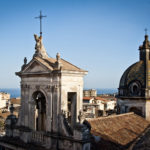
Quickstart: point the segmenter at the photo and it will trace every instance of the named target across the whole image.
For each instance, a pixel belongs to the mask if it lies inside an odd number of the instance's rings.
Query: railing
[[[46,141],[46,139],[43,132],[35,131],[33,132],[32,133],[32,141],[34,142],[43,143],[43,145]]]

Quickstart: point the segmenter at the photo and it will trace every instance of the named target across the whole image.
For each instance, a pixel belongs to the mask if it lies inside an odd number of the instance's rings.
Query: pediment
[[[51,70],[44,65],[36,61],[31,62],[27,67],[26,65],[26,68],[21,72],[26,73],[42,73],[43,71],[43,73],[47,72],[51,72],[53,70]]]

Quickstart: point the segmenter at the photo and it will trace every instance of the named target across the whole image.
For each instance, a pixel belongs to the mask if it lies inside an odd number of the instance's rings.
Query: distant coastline
[[[98,88],[100,89],[95,89],[97,90],[97,94],[113,94],[118,92],[118,89],[112,88]]]
[[[21,96],[20,91],[20,89],[18,88],[0,88],[0,92],[4,92],[9,93],[11,94],[11,98],[16,98]],[[111,88],[112,89],[106,88],[103,89],[101,88],[97,89],[95,90],[97,90],[97,94],[110,94],[117,93],[117,89],[113,88],[115,89]]]
[[[20,91],[20,89],[18,88],[0,88],[0,92],[5,92],[10,94],[11,98],[16,98],[21,96]]]

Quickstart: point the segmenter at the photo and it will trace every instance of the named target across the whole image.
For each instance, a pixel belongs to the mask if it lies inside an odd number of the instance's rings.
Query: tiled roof
[[[117,99],[113,96],[109,96],[101,95],[103,96],[98,96],[105,99],[113,100],[115,100]]]
[[[93,97],[83,97],[83,100],[89,100],[93,99]]]
[[[143,118],[133,113],[127,113],[125,114],[118,115],[112,116],[104,117],[93,119],[87,119],[91,126],[91,133],[96,136],[99,136],[104,139],[111,142],[124,146],[135,140],[137,138],[150,126],[150,123]]]
[[[78,71],[86,71],[80,68],[78,68],[78,67],[63,59],[61,59],[62,67],[63,70],[67,70]]]
[[[83,100],[92,100],[90,99],[99,100],[105,102],[109,102],[110,100],[99,97],[83,97]]]
[[[12,98],[11,100],[10,98],[11,104],[19,104],[20,106],[21,102],[21,99],[19,98]]]
[[[95,97],[95,100],[100,100],[106,102],[110,101],[110,100],[99,97]]]
[[[88,72],[84,70],[80,68],[79,68],[76,66],[63,59],[60,59],[60,61],[62,65],[61,69],[64,70],[75,71],[84,72]],[[56,62],[56,59],[52,58],[49,58],[43,59],[39,57],[35,57],[35,59],[36,59],[41,62],[41,63],[47,67],[51,70],[53,70]]]

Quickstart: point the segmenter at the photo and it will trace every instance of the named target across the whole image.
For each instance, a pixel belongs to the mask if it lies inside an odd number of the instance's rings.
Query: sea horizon
[[[21,96],[20,92],[20,88],[0,88],[0,92],[10,93],[8,94],[10,94],[10,98],[16,98]],[[96,89],[97,90],[97,94],[112,94],[117,93],[117,89],[116,88],[93,88]],[[90,89],[90,88],[84,88],[86,89]],[[93,89],[92,87],[91,90],[92,89]]]

